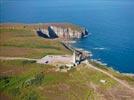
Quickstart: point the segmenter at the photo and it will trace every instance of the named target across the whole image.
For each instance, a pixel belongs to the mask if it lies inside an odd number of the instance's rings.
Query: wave
[[[99,60],[95,59],[91,59],[91,61],[93,61],[101,65],[107,66],[109,64],[101,62],[99,58]]]
[[[67,41],[63,41],[64,43],[75,44],[77,42],[74,40],[71,40]]]
[[[97,50],[106,50],[106,48],[101,48],[103,47],[99,48],[97,47],[92,49]]]
[[[88,33],[90,34],[84,35],[84,39],[85,38],[92,34],[93,33]]]

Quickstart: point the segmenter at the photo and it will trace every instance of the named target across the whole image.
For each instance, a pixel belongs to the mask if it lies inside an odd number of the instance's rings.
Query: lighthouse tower
[[[75,51],[74,49],[73,56],[73,62],[75,65],[76,61],[76,56]]]

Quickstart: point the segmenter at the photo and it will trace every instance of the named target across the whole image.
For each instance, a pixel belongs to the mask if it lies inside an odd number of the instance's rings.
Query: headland
[[[65,23],[57,23],[35,24],[14,24],[1,24],[0,27],[0,48],[1,46],[0,53],[0,61],[1,65],[0,76],[1,80],[0,81],[0,91],[1,91],[0,95],[2,99],[25,99],[29,100],[30,98],[34,98],[34,100],[41,100],[45,99],[50,100],[62,100],[63,98],[67,100],[89,99],[94,100],[104,100],[109,99],[119,100],[126,99],[130,100],[134,97],[133,93],[134,89],[134,76],[125,75],[117,72],[105,66],[90,60],[90,55],[84,50],[76,49],[72,47],[70,43],[73,39],[82,38],[86,35],[88,35],[88,32],[86,28],[76,25]]]

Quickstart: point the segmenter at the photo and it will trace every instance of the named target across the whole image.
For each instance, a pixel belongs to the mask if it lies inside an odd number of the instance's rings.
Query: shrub
[[[32,92],[29,93],[22,97],[22,100],[37,100],[38,98],[37,94],[36,93],[32,91]]]
[[[4,76],[0,76],[0,81],[4,81],[4,85],[5,84],[9,83],[10,79],[10,77]]]
[[[32,64],[37,62],[33,60],[34,61],[25,60],[22,62],[23,65],[28,64]]]
[[[13,96],[16,96],[20,94],[21,93],[19,87],[17,87],[13,89],[12,88],[11,92]]]
[[[41,84],[43,79],[44,79],[44,75],[42,71],[41,73],[39,73],[35,75],[35,79],[33,80],[33,84],[38,85],[40,85]]]
[[[35,76],[29,79],[24,82],[24,86],[37,85],[41,85],[42,82],[44,78],[44,76],[43,72],[36,74]]]

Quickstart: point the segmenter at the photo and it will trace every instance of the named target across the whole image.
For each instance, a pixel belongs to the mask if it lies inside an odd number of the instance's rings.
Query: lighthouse
[[[73,62],[75,65],[76,61],[76,56],[75,51],[74,49],[73,56]]]

